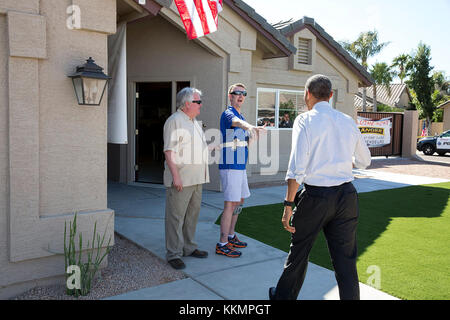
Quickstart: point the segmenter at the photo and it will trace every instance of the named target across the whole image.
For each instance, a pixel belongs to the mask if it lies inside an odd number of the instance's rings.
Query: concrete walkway
[[[215,245],[218,240],[220,228],[214,223],[223,209],[223,193],[203,191],[203,201],[196,233],[196,240],[199,245],[199,249],[209,251],[208,259],[199,259],[188,257],[183,258],[187,267],[183,271],[188,275],[186,279],[176,281],[115,296],[107,299],[204,300],[219,300],[223,299],[240,300],[268,300],[268,287],[275,286],[282,271],[287,253],[240,234],[242,240],[248,242],[248,247],[242,250],[241,258],[233,259],[215,254]],[[115,230],[124,237],[147,249],[165,260],[164,212],[165,202],[165,188],[157,186],[147,186],[129,185],[110,183],[108,187],[108,207],[115,210]],[[423,184],[429,184],[449,181],[449,180],[361,170],[355,170],[355,186],[359,193]],[[305,281],[299,296],[299,300],[320,300],[339,299],[339,295],[334,272],[310,263],[308,269]],[[245,207],[279,203],[285,198],[286,186],[251,189],[251,198],[245,203]],[[360,282],[361,299],[372,300],[387,300],[397,299]]]

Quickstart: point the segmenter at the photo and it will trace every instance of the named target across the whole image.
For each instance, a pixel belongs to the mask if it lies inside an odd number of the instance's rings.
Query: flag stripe
[[[198,17],[199,20],[202,26],[203,32],[205,34],[206,34],[210,33],[207,18],[207,14],[206,16],[205,10],[203,6],[202,0],[194,0],[195,7],[197,11]]]
[[[186,6],[189,12],[190,19],[195,30],[196,36],[199,37],[203,36],[204,34],[203,28],[200,20],[198,12],[195,6],[194,0],[183,0],[186,2]],[[189,37],[189,32],[188,35]]]
[[[210,3],[213,1],[206,0],[202,0],[202,4],[204,11],[206,15],[206,20],[208,24],[209,33],[211,33],[217,31],[217,23],[215,19],[214,20],[214,15],[212,11],[211,10]]]
[[[187,33],[189,39],[194,39],[213,32],[217,31],[218,23],[218,14],[222,9],[222,0],[174,0]]]
[[[218,11],[219,13],[217,6],[217,2],[214,0],[212,1],[208,1],[209,6],[212,14],[217,25],[217,21]]]
[[[185,0],[174,0],[185,28],[186,31],[189,38],[192,39],[197,37],[194,27],[192,23],[189,11],[186,4]]]
[[[215,29],[217,30],[218,22],[218,6],[217,8],[218,2],[217,4],[216,0],[206,0],[206,1],[211,12],[211,15],[214,22]]]

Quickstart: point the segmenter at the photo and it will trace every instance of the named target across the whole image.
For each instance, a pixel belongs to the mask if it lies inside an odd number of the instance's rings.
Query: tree
[[[375,29],[374,31],[370,31],[361,33],[355,41],[350,43],[342,40],[341,44],[355,59],[359,60],[362,65],[367,69],[368,67],[367,59],[379,53],[383,48],[389,44],[389,42],[383,43],[379,43],[378,38],[378,33]],[[366,88],[363,88],[363,111],[366,111]]]
[[[391,63],[391,68],[398,68],[398,71],[397,76],[400,78],[402,85],[407,75],[407,65],[410,59],[410,56],[406,54],[400,54],[400,55],[394,58],[392,64]]]
[[[387,64],[383,62],[384,63],[375,63],[372,67],[370,71],[371,75],[374,80],[373,91],[373,111],[377,113],[377,85],[382,85],[386,86],[389,96],[390,94],[390,85],[393,79],[394,73]]]
[[[434,84],[434,91],[431,98],[434,108],[435,109],[433,115],[432,122],[443,122],[443,109],[437,109],[437,105],[438,106],[447,101],[450,100],[449,89],[450,89],[449,82],[446,77],[445,72],[441,71],[435,71],[432,76]]]
[[[435,109],[432,99],[432,95],[434,91],[434,86],[435,84],[431,75],[431,72],[433,68],[430,64],[431,58],[431,51],[429,47],[422,43],[419,43],[418,48],[408,64],[407,68],[411,70],[408,83],[409,87],[414,90],[416,97],[416,107],[422,110],[424,118],[426,118],[426,125],[429,130],[431,122]]]
[[[435,71],[432,77],[434,82],[435,88],[435,90],[438,90],[442,95],[446,95],[447,94],[450,87],[449,81],[447,81],[446,76],[444,71]]]

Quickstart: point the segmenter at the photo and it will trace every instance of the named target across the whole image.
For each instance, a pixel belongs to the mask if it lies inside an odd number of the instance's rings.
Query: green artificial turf
[[[357,231],[358,251],[358,260],[357,264],[360,282],[379,287],[380,290],[402,299],[414,300],[419,299],[429,300],[440,299],[450,299],[450,182],[432,185],[413,186],[397,189],[385,190],[359,194],[360,217]],[[282,204],[244,208],[239,218],[236,228],[238,232],[282,250],[288,252],[290,243],[290,234],[283,229],[280,222],[283,208]],[[325,238],[321,232],[310,254],[310,261],[321,266],[332,269]],[[378,269],[380,277],[374,278]],[[380,282],[373,281],[378,278]]]

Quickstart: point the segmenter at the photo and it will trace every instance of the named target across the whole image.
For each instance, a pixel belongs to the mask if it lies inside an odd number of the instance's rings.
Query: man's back
[[[350,117],[334,109],[326,102],[320,102],[315,105],[313,109],[297,117],[293,127],[293,150],[297,148],[297,159],[292,160],[293,155],[291,155],[290,169],[295,170],[291,162],[294,161],[297,166],[297,172],[300,166],[304,168],[304,182],[311,185],[320,186],[333,186],[354,180],[352,172],[353,161],[352,157],[355,156],[355,164],[357,167],[364,168],[370,165],[370,153],[364,145],[364,142],[354,120]]]

